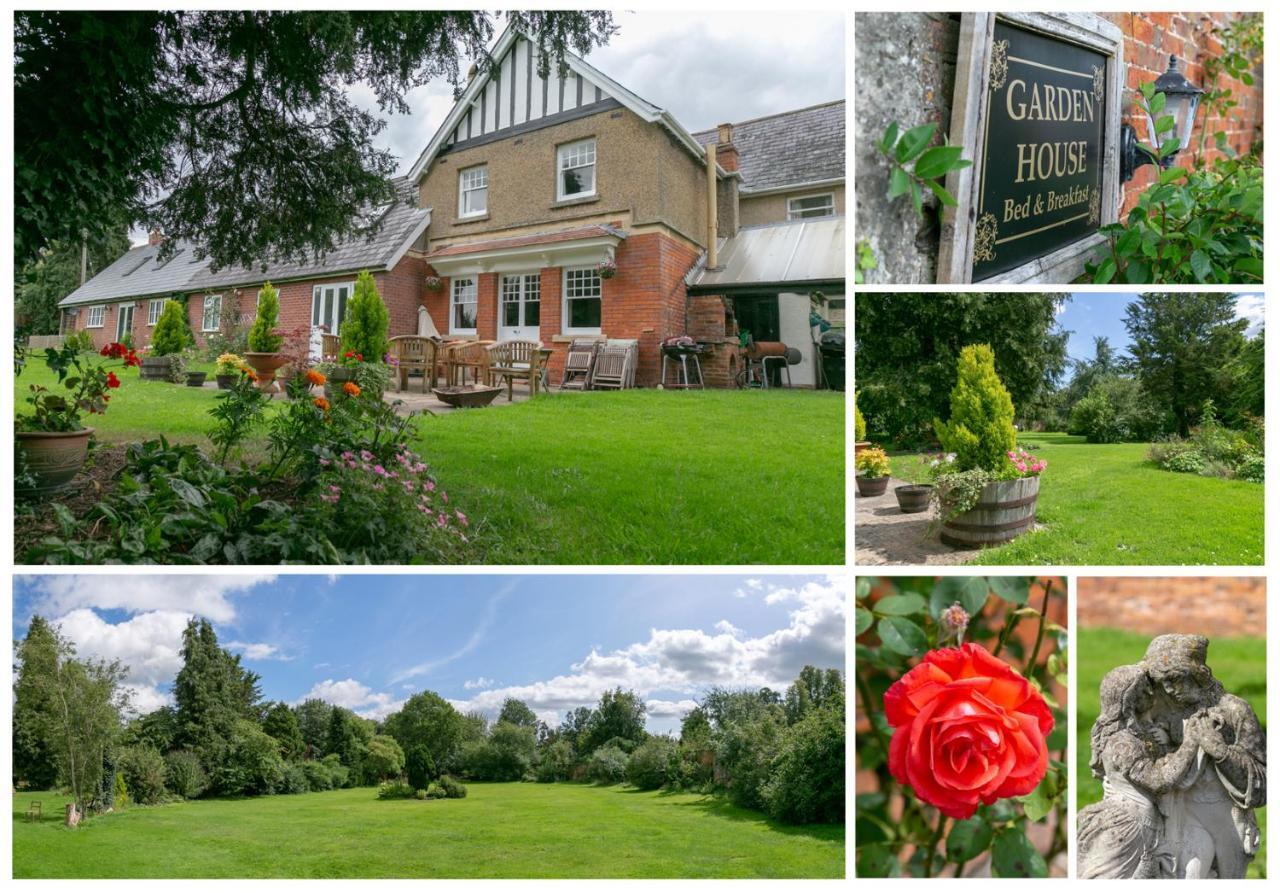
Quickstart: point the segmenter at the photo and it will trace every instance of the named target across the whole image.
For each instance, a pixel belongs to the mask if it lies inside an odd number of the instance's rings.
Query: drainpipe
[[[717,244],[717,206],[716,145],[713,141],[706,146],[707,182],[707,208],[708,222],[707,269],[718,269]]]

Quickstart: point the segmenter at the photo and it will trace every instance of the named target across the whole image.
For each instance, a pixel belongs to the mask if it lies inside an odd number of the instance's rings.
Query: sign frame
[[[961,20],[949,144],[963,147],[963,156],[975,164],[947,175],[945,186],[956,200],[956,207],[943,207],[936,280],[939,284],[972,283],[976,233],[976,211],[980,204],[982,181],[980,160],[985,157],[986,110],[996,20],[1059,41],[1071,42],[1106,56],[1105,117],[1103,132],[1100,225],[1118,222],[1121,188],[1119,176],[1119,138],[1126,71],[1123,58],[1124,38],[1119,27],[1096,15],[1087,13],[971,12],[961,14]],[[1107,241],[1104,235],[1097,233],[979,282],[995,284],[1041,282],[1063,284],[1072,282],[1085,272],[1085,264],[1098,258],[1097,248]]]

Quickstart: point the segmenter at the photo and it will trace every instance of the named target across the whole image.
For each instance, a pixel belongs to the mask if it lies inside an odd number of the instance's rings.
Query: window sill
[[[452,226],[458,226],[487,221],[490,219],[490,215],[487,213],[480,215],[475,215],[463,217],[459,217],[453,222]]]
[[[578,196],[556,200],[550,207],[554,209],[594,203],[600,201],[600,196],[596,194],[585,196]]]
[[[550,337],[553,343],[569,343],[575,340],[581,340],[585,338],[593,338],[605,340],[605,337],[600,329],[593,330],[570,330],[560,334]]]

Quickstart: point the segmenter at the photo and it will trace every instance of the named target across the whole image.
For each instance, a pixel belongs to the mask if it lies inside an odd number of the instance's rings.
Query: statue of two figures
[[[1164,635],[1154,639],[1141,663],[1119,667],[1106,674],[1100,689],[1101,710],[1091,734],[1091,770],[1103,782],[1104,800],[1080,811],[1078,827],[1079,875],[1084,878],[1243,878],[1261,840],[1253,809],[1266,805],[1266,736],[1248,702],[1225,691],[1206,663],[1208,640],[1200,635]]]

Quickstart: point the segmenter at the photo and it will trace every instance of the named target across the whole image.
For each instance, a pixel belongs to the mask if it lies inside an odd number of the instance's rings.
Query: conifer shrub
[[[347,305],[345,317],[341,325],[341,350],[344,355],[351,353],[363,358],[366,363],[381,363],[388,350],[389,312],[378,291],[373,277],[367,270],[360,273],[355,284],[354,292]]]
[[[283,336],[277,333],[279,317],[279,294],[277,289],[268,282],[261,287],[258,298],[255,320],[248,333],[247,339],[249,351],[261,353],[273,353],[279,350],[283,342]]]
[[[150,353],[154,356],[174,356],[182,353],[188,345],[187,321],[185,307],[180,301],[167,300],[152,332]]]
[[[950,394],[951,418],[945,423],[935,418],[935,430],[944,450],[955,454],[955,469],[961,471],[980,469],[992,472],[1003,471],[1008,465],[1008,455],[1015,447],[1014,409],[1011,396],[1000,380],[995,370],[993,350],[987,344],[963,347],[959,358],[957,383]]]

